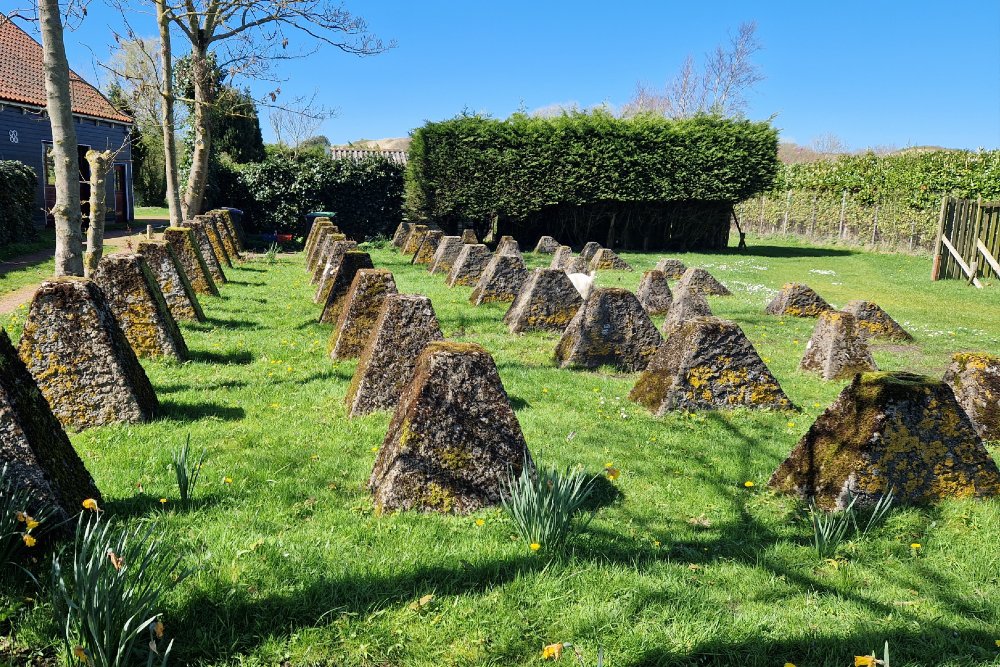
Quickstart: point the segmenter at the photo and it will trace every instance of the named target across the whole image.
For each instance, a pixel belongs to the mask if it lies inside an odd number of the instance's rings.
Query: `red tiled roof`
[[[42,107],[46,106],[46,95],[43,73],[43,50],[42,45],[0,13],[0,101],[8,101]],[[71,71],[70,76],[71,97],[74,113],[122,122],[131,123],[132,119],[118,111],[98,90]]]

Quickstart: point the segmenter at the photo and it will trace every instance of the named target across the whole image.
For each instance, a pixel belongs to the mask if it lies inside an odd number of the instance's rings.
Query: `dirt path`
[[[13,271],[23,270],[43,263],[51,259],[54,255],[54,249],[48,249],[0,263],[0,275]],[[11,312],[24,303],[30,301],[38,285],[32,284],[0,296],[0,314],[5,314]],[[105,241],[105,254],[113,254],[127,249],[128,232],[121,230],[108,231]],[[145,224],[159,222],[142,220],[136,222],[141,224],[144,230]],[[138,236],[138,226],[130,237],[134,238]]]

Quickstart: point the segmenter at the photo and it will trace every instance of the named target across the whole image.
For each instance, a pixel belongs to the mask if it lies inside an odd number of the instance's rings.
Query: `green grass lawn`
[[[893,665],[1000,665],[1000,501],[949,501],[927,509],[898,508],[875,533],[843,547],[834,562],[816,557],[803,504],[766,491],[766,479],[845,383],[825,382],[796,370],[815,321],[764,316],[764,304],[785,281],[804,281],[837,306],[857,297],[876,300],[917,337],[914,346],[879,346],[874,354],[881,367],[941,375],[952,352],[971,349],[1000,350],[1000,289],[971,289],[958,282],[930,283],[928,258],[874,254],[767,240],[745,254],[681,255],[686,264],[705,267],[735,292],[733,297],[709,298],[716,313],[739,322],[801,412],[710,412],[654,418],[625,398],[638,375],[556,369],[552,359],[556,334],[509,335],[500,321],[506,305],[469,306],[469,288],[447,289],[442,280],[387,249],[372,252],[375,265],[394,271],[399,290],[430,295],[446,337],[480,343],[493,354],[536,461],[600,471],[610,462],[623,472],[605,489],[595,518],[560,558],[529,550],[497,508],[466,516],[375,514],[365,485],[391,414],[348,420],[343,400],[355,363],[334,363],[324,355],[331,327],[319,324],[301,254],[250,262],[231,270],[221,298],[203,298],[208,323],[182,325],[193,358],[189,363],[144,363],[161,401],[161,418],[148,425],[97,428],[71,437],[103,492],[107,514],[128,522],[156,518],[167,541],[196,573],[169,592],[164,617],[167,635],[176,639],[173,665],[528,665],[540,663],[544,644],[572,641],[593,665],[600,646],[610,667],[650,665],[845,665],[888,642]],[[0,594],[0,630],[21,647],[56,647],[58,632],[46,594],[27,589]],[[208,452],[195,508],[180,513],[170,458],[187,436]],[[625,254],[637,272],[600,274],[599,284],[635,286],[659,255]],[[17,336],[24,313],[2,322]],[[2,611],[27,596],[37,600],[6,615]],[[549,261],[525,255],[532,266]]]

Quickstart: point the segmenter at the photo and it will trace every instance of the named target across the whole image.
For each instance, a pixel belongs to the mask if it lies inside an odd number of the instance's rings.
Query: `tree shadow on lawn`
[[[201,391],[211,391],[223,389],[234,389],[247,387],[248,383],[241,380],[226,380],[218,382],[206,384],[200,384],[195,387],[188,384],[179,384],[159,385],[155,387],[156,393],[159,395],[189,391],[196,388]]]
[[[193,404],[187,403],[181,403],[169,401],[161,401],[157,417],[184,422],[196,421],[207,418],[225,421],[238,421],[244,419],[246,414],[244,408],[223,405],[209,402]]]
[[[123,498],[105,499],[102,505],[102,510],[106,512],[108,516],[126,518],[154,517],[166,512],[185,513],[191,513],[201,510],[215,507],[230,499],[229,496],[214,494],[203,495],[196,492],[195,497],[189,500],[188,509],[183,509],[179,500],[176,496],[168,498],[167,503],[161,503],[160,498],[143,493]]]
[[[248,281],[242,281],[230,279],[227,282],[227,284],[246,286],[263,286],[268,284],[264,282]]]
[[[249,365],[254,361],[254,357],[253,353],[247,350],[242,350],[223,352],[215,352],[203,350],[189,350],[189,360],[194,362],[210,364],[235,365]]]
[[[738,248],[732,247],[713,254],[743,256],[758,256],[776,258],[832,257],[840,257],[856,255],[860,251],[844,248],[831,248],[800,246],[754,245],[750,245],[745,248]]]
[[[231,330],[259,330],[265,328],[256,322],[249,320],[227,319],[208,316],[205,321],[210,324],[215,328],[219,328]]]

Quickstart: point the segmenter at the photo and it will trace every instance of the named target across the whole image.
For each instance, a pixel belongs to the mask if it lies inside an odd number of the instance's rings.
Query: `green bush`
[[[34,239],[37,234],[32,218],[37,180],[34,170],[20,162],[14,161],[0,161],[0,245]]]
[[[461,222],[495,222],[500,230],[516,231],[523,242],[547,232],[565,241],[603,240],[605,229],[612,244],[649,247],[700,235],[696,214],[677,217],[679,208],[703,203],[714,211],[711,224],[729,226],[728,215],[718,216],[718,209],[770,189],[778,170],[776,130],[768,124],[706,116],[674,121],[650,114],[624,119],[599,111],[591,113],[570,113],[554,118],[533,118],[519,113],[504,121],[469,115],[425,125],[414,132],[407,171],[407,206],[412,218],[430,219],[449,227]],[[671,226],[687,227],[678,234]],[[712,234],[712,246],[720,235]]]
[[[270,157],[262,163],[243,165],[239,170],[239,183],[245,198],[242,202],[234,199],[228,204],[245,210],[244,224],[252,231],[285,232],[304,237],[306,232],[304,215],[312,211],[331,211],[337,213],[334,222],[346,235],[359,240],[380,235],[389,236],[402,219],[403,171],[401,166],[387,159],[376,156],[360,160],[332,160],[326,157],[281,155]]]

